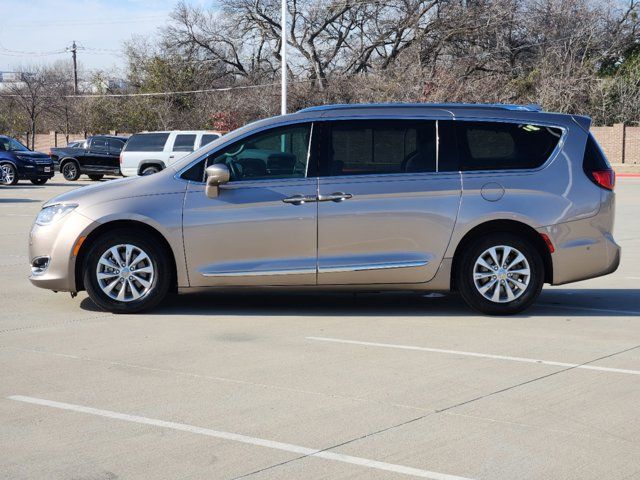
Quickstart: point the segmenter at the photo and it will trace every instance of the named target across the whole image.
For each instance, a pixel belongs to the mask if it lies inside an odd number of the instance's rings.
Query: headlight
[[[65,216],[79,205],[73,204],[55,204],[43,208],[39,213],[36,219],[36,224],[41,226],[45,226],[50,224],[60,219]]]
[[[30,157],[18,155],[16,155],[16,157],[17,159],[27,163],[36,163],[34,159]]]

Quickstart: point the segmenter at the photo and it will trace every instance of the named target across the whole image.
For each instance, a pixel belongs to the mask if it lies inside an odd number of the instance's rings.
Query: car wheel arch
[[[144,160],[140,162],[138,169],[138,175],[141,175],[141,173],[146,167],[155,166],[159,167],[161,171],[162,169],[163,171],[166,167],[166,166],[164,162],[160,160]]]
[[[519,220],[505,219],[497,219],[483,222],[476,225],[467,231],[456,246],[453,256],[450,281],[452,290],[456,290],[455,281],[456,271],[462,252],[470,243],[488,233],[495,233],[500,232],[513,234],[524,237],[532,242],[536,249],[540,253],[544,266],[544,283],[552,283],[553,279],[553,264],[550,251],[540,233],[530,225]]]
[[[173,291],[177,290],[177,272],[176,255],[168,240],[160,231],[151,225],[142,221],[126,219],[120,220],[113,220],[102,223],[88,233],[79,250],[75,260],[75,273],[74,271],[76,291],[80,291],[85,289],[83,283],[83,270],[86,260],[86,255],[89,250],[92,243],[104,233],[120,228],[125,228],[129,230],[135,230],[142,231],[147,234],[158,240],[164,251],[168,254],[172,270],[172,277],[171,282]]]

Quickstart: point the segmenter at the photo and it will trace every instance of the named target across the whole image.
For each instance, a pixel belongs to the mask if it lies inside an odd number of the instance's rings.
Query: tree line
[[[327,103],[384,102],[463,102],[539,103],[546,110],[590,115],[597,124],[640,122],[640,0],[288,0],[288,76],[290,84],[289,110]],[[73,96],[73,75],[68,64],[22,67],[23,81],[0,92],[0,130],[9,133],[30,131],[93,132],[200,128],[230,130],[247,122],[279,113],[280,50],[281,44],[280,0],[223,0],[208,9],[181,0],[157,35],[149,38],[134,37],[122,47],[126,65],[123,82],[109,82],[109,72],[91,72],[92,95]]]

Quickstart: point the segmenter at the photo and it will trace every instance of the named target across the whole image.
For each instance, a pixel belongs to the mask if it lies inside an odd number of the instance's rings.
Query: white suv
[[[157,132],[144,132],[132,135],[125,145],[120,155],[120,168],[123,176],[149,175],[160,171],[197,149],[215,140],[221,136],[220,132],[208,131],[161,131]]]

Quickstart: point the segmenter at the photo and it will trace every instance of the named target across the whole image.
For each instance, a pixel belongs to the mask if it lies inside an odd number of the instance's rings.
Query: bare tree
[[[11,83],[6,91],[8,95],[12,96],[15,100],[17,106],[25,113],[29,120],[31,142],[31,148],[35,148],[35,138],[37,122],[41,115],[48,107],[50,100],[48,95],[45,71],[43,67],[37,67],[21,68],[17,70],[19,77],[19,81]]]

